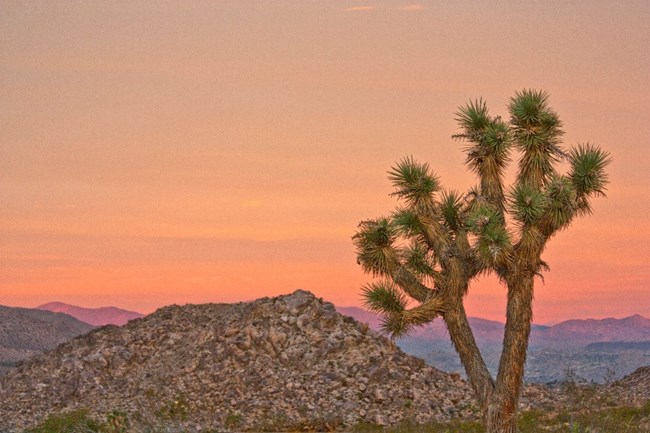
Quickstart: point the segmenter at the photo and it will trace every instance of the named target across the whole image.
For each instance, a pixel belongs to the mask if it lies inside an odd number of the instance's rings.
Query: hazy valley
[[[533,325],[526,368],[526,381],[547,383],[563,381],[568,372],[583,379],[600,383],[627,375],[642,366],[650,365],[650,320],[639,315],[621,319],[583,320],[568,320],[552,326]],[[429,364],[445,371],[464,373],[459,358],[452,346],[443,322],[439,320],[417,329],[410,335],[395,342],[406,352],[424,359]],[[492,373],[496,373],[501,350],[504,323],[477,318],[470,318],[470,323],[478,343]],[[338,311],[367,323],[374,329],[379,330],[381,321],[378,316],[356,307],[339,307]]]

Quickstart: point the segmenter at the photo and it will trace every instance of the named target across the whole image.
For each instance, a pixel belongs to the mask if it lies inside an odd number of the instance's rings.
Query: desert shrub
[[[184,396],[178,395],[173,400],[165,402],[162,406],[158,411],[158,415],[161,419],[166,420],[181,421],[187,419],[189,412],[190,406],[188,402]]]
[[[88,411],[83,409],[57,414],[51,414],[44,420],[36,426],[26,430],[26,433],[96,433],[101,431],[101,424],[97,422],[88,416]]]
[[[226,417],[224,421],[224,427],[229,431],[237,429],[242,423],[243,419],[241,414],[239,413],[231,413],[226,416]]]
[[[556,413],[536,410],[519,413],[518,424],[520,433],[650,433],[650,400],[642,407],[623,407],[585,410],[576,412],[567,411]],[[354,433],[485,433],[484,429],[478,421],[454,421],[443,423],[432,422],[419,424],[407,420],[399,424],[385,427],[367,423],[360,423],[348,429]]]
[[[416,423],[411,420],[406,420],[392,426],[384,427],[364,422],[355,425],[349,430],[354,433],[484,433],[485,431],[479,422],[475,421],[456,421],[445,423],[431,422],[420,424]]]
[[[125,412],[117,410],[113,410],[106,415],[106,420],[105,429],[104,429],[106,433],[126,433],[130,425],[130,421],[128,416]]]

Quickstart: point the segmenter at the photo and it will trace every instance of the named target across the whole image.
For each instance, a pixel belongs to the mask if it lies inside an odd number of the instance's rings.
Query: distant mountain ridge
[[[585,346],[592,343],[605,342],[637,342],[650,340],[650,320],[636,313],[635,315],[619,319],[612,318],[600,319],[567,320],[550,327],[540,334],[532,334],[532,344],[536,345],[545,342],[549,345],[566,347],[567,345],[578,346]]]
[[[65,314],[26,308],[0,306],[0,375],[5,373],[17,363],[44,351],[50,350],[62,343],[93,329],[91,325]]]
[[[640,342],[650,340],[650,319],[638,314],[620,319],[611,318],[601,319],[572,319],[550,326],[532,324],[530,346],[535,347],[572,348],[583,347],[593,343],[608,342]],[[469,321],[479,345],[490,343],[501,343],[503,337],[504,323],[475,317],[468,317]],[[443,320],[436,320],[431,323],[413,330],[409,337],[432,341],[448,341],[449,339]],[[381,319],[378,315],[357,307],[337,307],[337,311],[345,315],[349,315],[359,321],[367,323],[375,330],[379,330],[381,323]]]
[[[647,365],[650,354],[650,320],[638,314],[620,319],[609,318],[605,319],[568,320],[552,326],[532,325],[525,377],[527,381],[547,383],[564,380],[567,371],[574,371],[578,376],[590,381],[601,382],[609,379],[610,372],[615,372],[618,379],[640,367]],[[431,365],[446,371],[464,372],[459,359],[452,346],[443,321],[437,320],[417,329],[395,342],[406,352],[421,358]],[[469,321],[488,368],[495,374],[499,361],[504,329],[504,323],[471,317]],[[337,307],[338,311],[368,324],[372,329],[379,329],[381,322],[380,316],[356,307]]]
[[[532,325],[528,361],[526,365],[526,380],[530,382],[554,382],[563,380],[566,371],[575,370],[578,375],[586,379],[601,382],[614,370],[619,378],[646,364],[650,356],[650,320],[637,314],[623,319],[575,319],[562,322],[552,326]],[[431,365],[446,371],[464,371],[452,346],[443,321],[437,320],[425,326],[417,328],[409,335],[396,341],[400,348],[406,352],[421,358]],[[144,317],[140,313],[115,307],[85,308],[59,302],[52,302],[38,307],[47,311],[64,312],[84,322],[97,326],[109,324],[122,325],[133,319]],[[470,316],[469,321],[487,364],[491,371],[495,372],[501,352],[504,323]],[[381,327],[381,317],[358,307],[336,307],[337,311],[367,324],[376,331]],[[43,350],[35,351],[17,357],[6,350],[0,358],[0,375],[14,365],[16,360],[31,356]]]
[[[110,324],[120,326],[125,324],[130,320],[144,317],[144,315],[138,312],[126,310],[112,306],[97,308],[89,308],[81,307],[60,302],[50,302],[37,307],[37,309],[47,311],[64,313],[69,315],[94,326],[102,326]]]

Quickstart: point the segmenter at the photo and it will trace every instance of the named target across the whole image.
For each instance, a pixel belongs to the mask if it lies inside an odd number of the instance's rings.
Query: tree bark
[[[488,405],[494,389],[494,382],[489,372],[477,345],[462,302],[456,304],[445,312],[443,319],[446,325],[452,342],[460,358],[483,413],[486,413]]]
[[[519,398],[523,382],[524,370],[532,319],[532,304],[534,275],[518,274],[507,280],[508,291],[507,314],[504,337],[504,341],[494,393],[487,409],[486,428],[486,433],[518,433],[517,418]]]

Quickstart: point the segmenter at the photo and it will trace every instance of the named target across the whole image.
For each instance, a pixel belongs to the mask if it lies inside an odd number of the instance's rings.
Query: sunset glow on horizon
[[[463,144],[450,139],[458,130],[453,114],[468,100],[483,97],[492,113],[507,116],[506,104],[514,92],[525,88],[544,89],[563,122],[565,148],[590,141],[613,155],[607,197],[594,199],[594,214],[578,219],[551,241],[543,257],[552,269],[536,282],[534,309],[536,323],[552,323],[571,318],[650,316],[649,143],[650,4],[646,1],[602,2],[552,1],[535,4],[511,2],[305,1],[280,0],[271,2],[222,1],[112,2],[2,2],[0,17],[0,123],[0,305],[32,307],[54,300],[93,308],[110,305],[147,313],[167,304],[243,301],[305,289],[340,306],[361,305],[360,286],[371,279],[357,265],[351,237],[360,221],[390,213],[396,205],[385,171],[408,154],[430,165],[445,187],[465,191],[476,182],[464,165]],[[504,321],[505,290],[493,277],[472,284],[467,303],[469,315]]]

